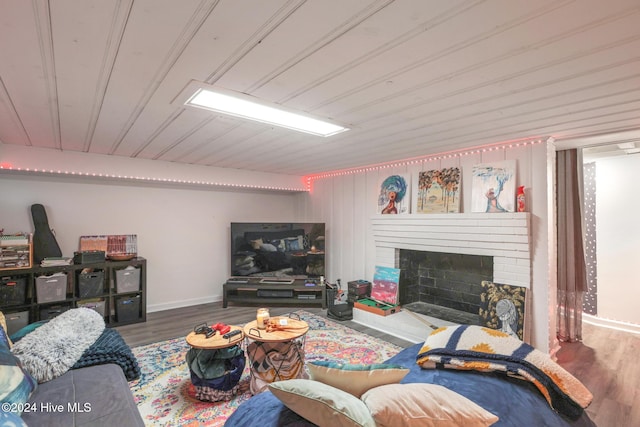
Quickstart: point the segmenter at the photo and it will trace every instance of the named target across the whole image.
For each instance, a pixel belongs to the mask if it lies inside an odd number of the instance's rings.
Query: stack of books
[[[29,236],[25,234],[12,234],[10,235],[0,235],[0,246],[7,247],[11,246],[24,245],[29,245]]]
[[[41,267],[60,266],[71,265],[73,262],[73,258],[67,257],[46,257],[48,258],[44,258],[41,262]]]

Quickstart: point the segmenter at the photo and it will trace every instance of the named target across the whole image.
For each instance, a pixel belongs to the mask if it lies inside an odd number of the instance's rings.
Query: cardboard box
[[[401,311],[400,305],[396,305],[380,302],[375,301],[371,299],[365,298],[354,302],[354,308],[360,309],[369,312],[379,315],[383,316],[387,316]]]

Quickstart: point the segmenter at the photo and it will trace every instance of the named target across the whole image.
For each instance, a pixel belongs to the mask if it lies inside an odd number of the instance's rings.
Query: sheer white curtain
[[[558,248],[557,301],[558,305],[557,316],[557,335],[559,340],[571,342],[582,340],[582,311],[584,295],[587,290],[587,276],[584,252],[582,220],[582,207],[580,194],[582,165],[581,157],[576,149],[559,151],[556,153],[557,179],[557,232]]]

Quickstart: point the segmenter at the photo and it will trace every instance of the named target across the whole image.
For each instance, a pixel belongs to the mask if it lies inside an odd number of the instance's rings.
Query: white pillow
[[[484,427],[489,426],[497,422],[499,418],[465,397],[440,385],[423,383],[407,383],[403,384],[393,384],[376,387],[366,392],[361,398],[368,408],[379,427]]]
[[[319,426],[346,427],[376,427],[375,421],[366,405],[360,400],[350,394],[317,381],[302,379],[293,379],[271,383],[268,386],[271,392],[287,407],[305,419]]]
[[[391,364],[372,364],[368,365],[337,363],[326,361],[315,361],[307,364],[311,380],[319,381],[347,392],[359,398],[365,392],[374,387],[387,384],[398,383],[408,374],[410,370],[404,366]]]

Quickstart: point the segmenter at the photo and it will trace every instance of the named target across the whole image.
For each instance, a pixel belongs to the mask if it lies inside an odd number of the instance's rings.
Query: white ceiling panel
[[[597,148],[598,157],[611,150],[622,151],[613,135],[640,131],[640,2],[636,0],[546,0],[534,2],[523,0],[305,0],[62,0],[36,1],[8,0],[0,3],[0,143],[201,165],[301,175],[358,167],[488,144],[550,136],[576,144],[606,141],[612,149]],[[352,130],[326,139],[184,106],[181,102],[194,81],[223,87],[351,125]]]

